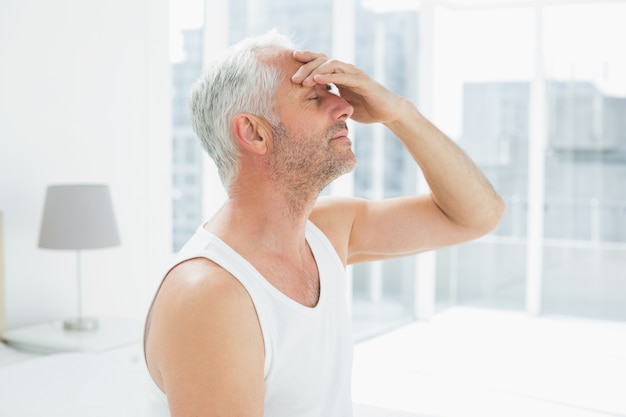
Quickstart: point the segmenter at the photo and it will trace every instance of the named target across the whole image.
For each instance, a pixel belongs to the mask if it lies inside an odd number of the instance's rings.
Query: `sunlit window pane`
[[[529,94],[534,62],[533,43],[533,11],[528,8],[504,8],[492,10],[441,10],[437,16],[435,37],[438,58],[435,63],[435,117],[445,131],[458,142],[490,180],[506,202],[507,210],[501,223],[494,233],[478,241],[437,251],[437,305],[439,309],[458,304],[523,310],[525,298],[525,237],[527,232],[528,156],[529,126]]]
[[[623,44],[626,34],[622,19],[626,14],[626,3],[602,3],[547,7],[545,14],[545,53],[547,78],[546,83],[548,138],[546,158],[546,186],[543,312],[626,320],[626,188],[623,181],[626,176],[626,61]]]
[[[417,35],[418,15],[416,9],[393,10],[386,8],[384,4],[379,4],[374,9],[357,6],[355,44],[356,65],[390,89],[406,97],[414,97],[417,74]],[[358,265],[353,270],[353,320],[356,340],[376,334],[413,319],[415,275],[415,258],[402,259]],[[355,150],[358,162],[354,177],[354,192],[356,196],[375,200],[416,193],[416,165],[399,141],[381,125],[357,125],[355,137]]]
[[[170,9],[170,52],[172,83],[172,205],[173,251],[177,251],[190,238],[201,223],[204,216],[202,204],[203,188],[203,173],[202,160],[204,153],[190,123],[188,108],[188,99],[191,86],[200,75],[202,68],[202,30],[203,0],[186,0],[179,2],[172,2]]]
[[[295,2],[291,0],[229,0],[229,6],[230,14],[229,43],[234,43],[248,36],[260,35],[270,30],[275,29],[293,39],[300,48],[330,53],[332,36],[332,0],[322,0],[314,2]]]

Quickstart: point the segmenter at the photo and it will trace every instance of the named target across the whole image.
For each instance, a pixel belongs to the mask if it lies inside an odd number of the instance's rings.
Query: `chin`
[[[352,158],[342,161],[341,165],[337,167],[336,173],[336,177],[338,177],[351,172],[355,170],[356,164],[356,157],[352,153]]]

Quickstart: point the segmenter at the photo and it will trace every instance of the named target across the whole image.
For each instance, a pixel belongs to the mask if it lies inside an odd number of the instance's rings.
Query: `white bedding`
[[[19,362],[37,357],[38,355],[22,352],[8,347],[4,343],[0,342],[0,368],[7,365]],[[0,383],[2,382],[0,379]]]
[[[106,353],[67,353],[42,356],[23,354],[5,346],[0,351],[0,363],[5,363],[0,369],[0,417],[109,417],[142,416],[146,415],[146,400],[147,374],[140,358],[129,350]]]
[[[161,400],[153,394],[155,387],[147,373],[139,347],[135,347],[106,353],[62,353],[42,356],[19,352],[0,343],[0,387],[0,417],[159,417],[154,411],[155,401]],[[416,415],[355,404],[355,417],[418,417]]]

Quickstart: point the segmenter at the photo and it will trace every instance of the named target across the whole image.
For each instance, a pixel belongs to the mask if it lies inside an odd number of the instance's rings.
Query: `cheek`
[[[290,123],[290,129],[295,132],[296,131],[300,133],[305,132],[310,128],[312,124],[311,122],[312,118],[307,116],[305,111],[301,111],[296,114],[291,118]]]
[[[286,125],[285,128],[289,138],[293,140],[309,142],[313,138],[317,137],[325,131],[319,127],[314,125],[309,121],[305,118],[299,118],[293,121],[290,125]]]
[[[327,136],[329,128],[327,124],[327,119],[317,111],[301,106],[296,109],[296,105],[291,108],[285,108],[278,112],[281,123],[289,138],[306,138],[309,140]]]

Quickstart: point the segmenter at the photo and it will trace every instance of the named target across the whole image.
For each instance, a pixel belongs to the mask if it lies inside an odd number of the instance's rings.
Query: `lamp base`
[[[98,327],[98,323],[97,319],[93,318],[79,318],[75,319],[65,320],[63,324],[64,330],[71,331],[95,331]]]

